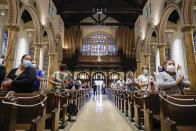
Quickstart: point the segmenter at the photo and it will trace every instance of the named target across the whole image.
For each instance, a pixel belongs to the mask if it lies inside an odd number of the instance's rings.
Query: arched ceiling
[[[148,0],[53,0],[54,3],[57,9],[57,13],[60,14],[63,19],[65,24],[64,23],[65,26],[76,25],[94,25],[94,23],[90,22],[81,22],[84,18],[90,17],[94,15],[96,9],[103,9],[103,13],[108,17],[104,18],[106,19],[109,17],[111,17],[116,20],[120,22],[118,23],[104,23],[104,25],[115,26],[121,26],[119,25],[128,26],[133,26],[137,18],[142,12],[144,6],[147,1]],[[93,13],[93,9],[94,7],[94,11]]]

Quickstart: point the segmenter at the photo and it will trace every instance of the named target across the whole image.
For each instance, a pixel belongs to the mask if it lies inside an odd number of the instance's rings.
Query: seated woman
[[[31,58],[32,57],[28,55],[24,55],[21,60],[21,66],[20,64],[19,68],[12,69],[9,73],[6,79],[2,84],[4,86],[6,86],[10,89],[8,90],[12,90],[18,93],[31,93],[33,92],[34,82],[36,78],[36,72],[34,68],[32,68]]]
[[[50,81],[50,82],[52,85],[52,90],[61,89],[65,89],[68,83],[69,77],[68,73],[66,72],[67,70],[67,66],[66,64],[62,64],[60,67],[60,71],[58,71],[54,72]]]
[[[181,71],[176,72],[175,62],[172,60],[167,60],[166,62],[165,60],[164,66],[164,70],[166,70],[158,74],[157,78],[155,79],[157,79],[156,84],[159,89],[166,92],[166,93],[171,95],[176,94],[184,94],[184,87],[189,87],[190,85],[190,83],[188,79],[184,77],[184,76],[181,72]]]
[[[142,92],[152,91],[152,89],[151,88],[154,83],[154,80],[152,76],[150,75],[149,74],[149,68],[147,66],[143,66],[142,69],[142,73],[138,78],[138,83],[140,88]]]

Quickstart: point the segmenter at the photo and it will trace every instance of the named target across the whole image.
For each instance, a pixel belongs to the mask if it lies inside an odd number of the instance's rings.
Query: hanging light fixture
[[[4,8],[1,12],[1,15],[4,16],[5,16],[5,13],[6,15]]]

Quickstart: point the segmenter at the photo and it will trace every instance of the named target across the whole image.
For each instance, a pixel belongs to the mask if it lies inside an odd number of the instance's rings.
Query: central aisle
[[[128,124],[114,107],[111,102],[110,102],[106,96],[98,95],[99,96],[92,97],[90,101],[87,104],[82,112],[79,116],[78,118],[71,128],[70,131],[132,131],[131,127]]]

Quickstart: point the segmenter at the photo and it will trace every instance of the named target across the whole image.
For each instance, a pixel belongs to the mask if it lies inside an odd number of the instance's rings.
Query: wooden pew
[[[148,94],[144,101],[145,101],[144,104],[144,125],[145,131],[152,131],[156,130],[154,125],[155,125],[155,122],[159,122],[157,123],[156,124],[158,124],[157,128],[160,128],[160,105],[159,94],[155,92],[150,92],[152,93],[148,93]]]
[[[59,93],[60,97],[60,116],[61,124],[61,128],[64,128],[65,127],[67,123],[66,124],[67,120],[67,110],[68,102],[69,94],[68,90],[63,90],[59,92],[60,94]]]
[[[45,130],[45,125],[46,107],[46,102],[47,98],[46,95],[34,93],[15,93],[14,96],[15,97],[14,100],[16,100],[17,115],[16,122],[15,130],[26,130],[37,131],[41,131]]]
[[[121,91],[120,99],[121,103],[120,101],[121,105],[120,104],[121,108],[121,110],[123,114],[125,110],[124,109],[124,102],[125,98],[124,100],[125,91],[121,90],[120,93]]]
[[[130,91],[128,95],[129,99],[128,100],[128,106],[129,118],[132,123],[134,121],[133,117],[134,119],[134,98],[133,93],[135,92]]]
[[[134,110],[135,124],[137,128],[138,126],[138,129],[142,129],[142,127],[144,123],[144,111],[143,113],[144,110],[143,105],[145,97],[144,94],[139,94],[136,92],[133,94],[134,98]]]
[[[129,103],[128,99],[129,99],[128,91],[124,91],[124,97],[123,95],[124,99],[124,113],[127,118],[128,115],[128,101]]]
[[[59,90],[55,91],[47,90],[47,97],[48,97],[46,105],[46,129],[51,129],[53,131],[57,131],[59,129],[59,125],[60,109],[60,97],[58,91]]]
[[[182,95],[181,97],[180,95],[176,96],[168,96],[160,95],[160,108],[161,126],[161,131],[196,131],[196,103],[195,98],[196,100],[196,95],[190,96]]]
[[[16,119],[17,112],[16,110],[16,106],[8,104],[3,103],[2,101],[9,102],[10,102],[10,99],[12,99],[13,95],[14,92],[11,92],[7,93],[3,92],[3,94],[1,91],[0,96],[0,130],[3,131],[15,131]]]

